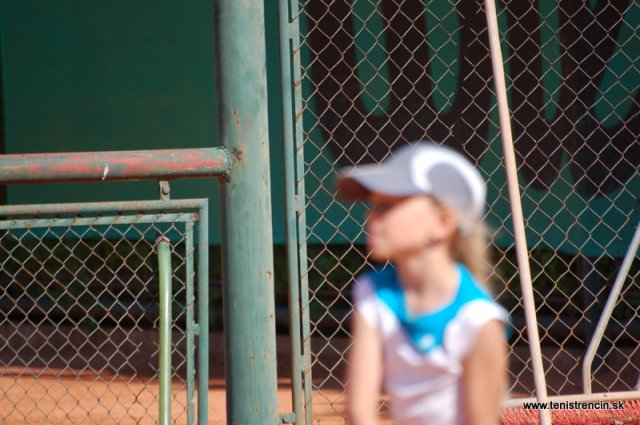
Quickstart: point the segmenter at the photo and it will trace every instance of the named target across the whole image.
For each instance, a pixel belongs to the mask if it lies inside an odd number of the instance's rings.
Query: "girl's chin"
[[[386,253],[379,249],[369,247],[368,250],[369,255],[369,259],[375,261],[380,262],[384,262],[388,260],[388,255],[387,257]]]

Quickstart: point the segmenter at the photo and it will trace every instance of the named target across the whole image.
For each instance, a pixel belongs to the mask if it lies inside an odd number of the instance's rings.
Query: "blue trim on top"
[[[405,291],[398,279],[395,268],[390,265],[367,273],[374,286],[375,293],[396,316],[405,331],[413,342],[417,350],[425,354],[442,345],[446,326],[455,318],[461,308],[469,302],[477,300],[493,301],[492,297],[478,284],[467,269],[462,264],[456,263],[460,279],[458,290],[452,302],[438,310],[415,317],[410,317],[406,309],[405,296]]]

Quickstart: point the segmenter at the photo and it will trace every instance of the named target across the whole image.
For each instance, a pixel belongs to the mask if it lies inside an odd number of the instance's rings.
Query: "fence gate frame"
[[[106,238],[112,226],[151,224],[172,224],[180,223],[184,225],[185,259],[185,325],[186,401],[187,423],[194,424],[194,378],[198,377],[198,423],[207,423],[209,361],[208,338],[209,329],[208,234],[208,200],[202,199],[169,200],[164,195],[162,200],[146,201],[99,202],[60,204],[23,205],[10,205],[0,206],[0,231],[31,231],[37,229],[107,226],[105,233],[95,232]],[[154,244],[159,264],[159,339],[158,343],[159,357],[158,369],[159,387],[159,424],[168,425],[171,417],[172,338],[171,333],[172,322],[171,313],[173,302],[171,260],[171,239],[159,234]],[[66,258],[54,257],[64,265]],[[196,345],[198,355],[197,366],[195,365]],[[193,309],[197,304],[197,320]],[[194,268],[194,259],[197,263],[197,273]],[[193,276],[198,276],[195,286]],[[196,286],[198,297],[194,297]],[[80,241],[83,235],[77,235]],[[194,340],[198,336],[198,345]],[[163,182],[162,187],[169,186]]]
[[[53,205],[11,205],[0,208],[1,215],[37,214],[50,212],[67,213],[87,211],[99,212],[115,208],[123,210],[153,208],[170,209],[174,206],[198,206],[203,224],[202,229],[208,230],[208,218],[206,202],[195,200],[168,200],[168,181],[175,178],[194,177],[214,177],[222,180],[224,186],[230,186],[235,176],[243,169],[252,169],[268,173],[268,159],[238,155],[237,149],[218,148],[33,154],[0,155],[0,184],[67,182],[90,182],[136,180],[159,180],[163,200],[126,202]],[[245,208],[240,214],[238,202],[251,202],[255,196],[270,197],[268,182],[264,185],[249,185],[228,188],[226,192],[236,205],[223,204],[223,214],[236,217],[235,228],[223,234],[223,260],[227,267],[223,272],[224,281],[223,300],[226,310],[230,309],[230,304],[240,304],[241,312],[251,311],[253,320],[237,323],[238,317],[225,316],[225,335],[235,331],[237,343],[228,345],[225,351],[225,369],[227,377],[227,398],[237,384],[229,380],[229,358],[233,358],[237,368],[249,374],[273,367],[274,380],[264,379],[259,384],[252,380],[245,381],[244,385],[250,384],[262,388],[274,387],[272,391],[255,394],[243,394],[232,403],[228,403],[227,415],[231,424],[235,417],[255,418],[239,423],[256,424],[278,424],[280,420],[276,406],[270,406],[260,398],[265,394],[274,399],[278,385],[275,376],[275,315],[267,313],[274,310],[272,273],[259,274],[245,267],[248,253],[259,251],[254,256],[268,259],[271,254],[271,222],[257,219],[245,213],[252,208]],[[208,321],[200,323],[198,353],[200,360],[198,384],[199,388],[198,423],[207,423],[209,338]],[[199,303],[198,314],[200,320],[208,315],[208,275],[206,261],[199,277],[199,295],[204,302]],[[241,296],[229,302],[230,288],[249,286]],[[272,295],[265,300],[251,295],[253,287],[260,287]],[[268,354],[262,358],[267,367],[256,364],[252,347]],[[199,255],[204,255],[208,249],[208,238],[202,236],[198,243]],[[256,228],[250,232],[237,232],[238,228],[246,225],[246,219]],[[228,272],[229,267],[247,269],[244,274],[237,275]],[[255,140],[248,140],[241,149],[254,150]],[[259,340],[273,336],[266,347]],[[273,355],[268,355],[269,343],[273,350]],[[273,420],[262,420],[265,414]]]

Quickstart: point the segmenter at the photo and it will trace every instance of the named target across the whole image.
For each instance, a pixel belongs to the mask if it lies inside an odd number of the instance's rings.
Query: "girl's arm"
[[[380,338],[377,330],[366,322],[356,309],[353,313],[352,328],[352,343],[348,356],[347,410],[350,425],[378,425],[378,410],[382,377],[382,351]]]
[[[463,363],[463,373],[462,382],[466,415],[465,425],[495,425],[499,423],[502,399],[507,381],[507,345],[505,339],[505,329],[503,321],[493,320],[483,326],[479,331],[468,355]]]

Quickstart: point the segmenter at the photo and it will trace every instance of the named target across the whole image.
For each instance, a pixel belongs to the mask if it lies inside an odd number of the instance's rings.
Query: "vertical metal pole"
[[[295,418],[295,425],[301,425],[305,422],[303,401],[302,372],[304,364],[301,339],[301,314],[300,281],[298,238],[298,211],[300,207],[296,192],[296,154],[294,136],[294,101],[292,71],[292,54],[293,50],[292,29],[298,22],[293,23],[290,14],[289,0],[279,0],[279,33],[280,43],[281,87],[284,146],[284,156],[286,215],[285,222],[286,226],[287,272],[289,319],[292,383],[291,381],[293,411]]]
[[[198,425],[208,424],[208,404],[209,382],[209,265],[208,258],[209,248],[208,240],[209,230],[208,205],[206,200],[199,205],[199,215],[197,243],[197,284],[198,336],[198,392],[197,396],[198,400]]]
[[[304,390],[305,412],[305,419],[304,424],[312,424],[312,382],[311,335],[308,280],[306,212],[305,169],[303,116],[304,107],[302,89],[301,60],[300,14],[298,0],[288,0],[290,21],[288,26],[290,43],[290,70],[293,87],[292,96],[293,137],[295,174],[295,200],[297,228],[298,258],[300,311],[302,328],[302,369]]]
[[[500,43],[500,39],[495,0],[485,0],[486,14],[494,80],[499,113],[499,117],[505,163],[514,230],[516,249],[528,335],[532,360],[537,398],[539,402],[546,403],[548,399],[538,328],[530,268],[527,253],[527,244],[515,156],[513,140],[510,121],[503,61]],[[540,421],[542,425],[551,425],[551,417],[550,410],[540,409]]]
[[[159,408],[159,425],[169,425],[171,416],[171,334],[171,268],[170,247],[166,238],[162,237],[158,239],[157,250],[159,269],[159,310],[160,314],[159,321]]]
[[[218,139],[235,157],[235,163],[228,180],[221,187],[222,225],[223,302],[225,341],[225,359],[227,407],[227,423],[246,425],[278,425],[274,291],[268,131],[266,61],[263,0],[217,0],[214,8],[218,109]]]
[[[195,369],[194,365],[196,324],[194,318],[194,304],[195,300],[194,291],[194,244],[193,231],[194,223],[190,221],[185,223],[185,238],[186,284],[186,342],[187,396],[187,425],[194,425],[194,386]]]
[[[305,424],[310,425],[312,421],[312,375],[311,339],[310,309],[308,276],[307,231],[306,208],[305,171],[304,140],[303,115],[304,108],[302,91],[300,25],[298,0],[289,0],[291,21],[289,25],[291,44],[291,71],[293,82],[293,104],[295,160],[295,183],[297,223],[298,258],[300,291],[299,289],[302,326],[302,340],[303,374],[305,409]]]
[[[591,394],[591,367],[598,347],[604,335],[604,332],[613,312],[614,308],[624,284],[628,276],[630,268],[635,258],[640,246],[640,223],[638,223],[631,242],[607,300],[604,310],[599,320],[594,334],[589,343],[588,347],[582,367],[583,389],[585,394]]]

